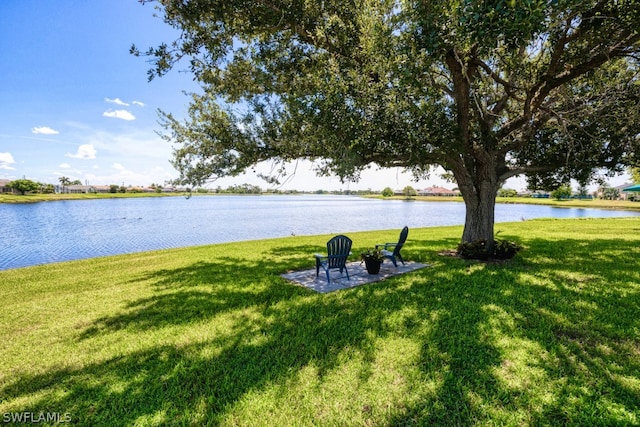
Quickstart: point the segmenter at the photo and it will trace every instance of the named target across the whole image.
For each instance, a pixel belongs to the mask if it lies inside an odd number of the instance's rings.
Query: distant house
[[[110,193],[111,187],[108,185],[95,185],[90,187],[90,192],[99,193]]]
[[[450,197],[459,196],[460,192],[457,190],[451,190],[443,187],[435,186],[422,189],[417,190],[418,195],[423,196],[437,196]]]
[[[0,179],[0,194],[13,193],[13,190],[7,185],[12,181],[10,180],[4,179]]]
[[[625,192],[622,190],[633,185],[633,183],[626,183],[624,184],[619,186],[613,187],[619,191],[619,199],[624,200],[629,200],[629,196],[633,195],[631,194],[633,193]]]
[[[618,194],[616,198],[619,200],[628,200],[631,193],[623,192],[622,190],[634,184],[630,183],[626,183],[619,186],[611,187],[605,186],[601,186],[597,189],[595,193],[594,193],[597,198],[603,199],[608,197],[606,193],[610,190],[617,190]]]
[[[531,197],[534,198],[550,198],[550,193],[542,191],[535,191],[531,193]]]
[[[180,187],[168,186],[162,188],[162,192],[166,193],[179,192],[187,192],[189,188],[185,187]]]
[[[69,185],[64,187],[64,192],[67,193],[72,194],[76,194],[89,193],[91,187],[86,185]]]

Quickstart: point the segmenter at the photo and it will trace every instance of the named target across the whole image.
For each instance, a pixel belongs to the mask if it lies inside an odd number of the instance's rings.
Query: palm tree
[[[61,192],[64,193],[65,191],[65,187],[66,185],[70,185],[71,181],[70,178],[63,176],[62,175],[59,179],[60,184],[61,182],[62,188]]]

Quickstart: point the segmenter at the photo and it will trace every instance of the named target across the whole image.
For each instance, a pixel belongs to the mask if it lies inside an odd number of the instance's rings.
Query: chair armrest
[[[317,259],[326,259],[341,258],[345,256],[345,255],[328,255],[316,253],[314,256]],[[351,250],[348,255],[346,255],[348,257],[352,255],[352,254]]]
[[[378,249],[379,247],[383,247],[386,251],[389,247],[393,247],[397,246],[397,243],[386,243],[382,244],[379,244],[375,245],[375,248]]]

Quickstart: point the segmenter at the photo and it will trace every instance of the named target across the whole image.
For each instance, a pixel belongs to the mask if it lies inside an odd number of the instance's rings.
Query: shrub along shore
[[[313,253],[322,251],[329,236],[303,236],[147,252],[0,271],[0,414],[3,418],[24,416],[66,420],[79,425],[526,425],[628,425],[640,423],[640,221],[636,218],[606,219],[535,220],[495,225],[501,236],[525,247],[514,259],[503,263],[468,261],[447,255],[458,243],[463,227],[413,228],[403,252],[406,259],[431,264],[429,268],[348,290],[321,295],[283,280],[280,273],[313,267]],[[397,230],[348,233],[354,242],[353,253],[397,237]]]

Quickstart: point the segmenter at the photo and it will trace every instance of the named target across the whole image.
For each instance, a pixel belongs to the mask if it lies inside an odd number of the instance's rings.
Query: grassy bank
[[[572,207],[621,210],[629,210],[640,211],[640,202],[624,200],[605,200],[601,199],[583,200],[576,199],[562,200],[536,198],[514,197],[499,197],[496,199],[497,203],[516,204],[529,204],[546,205],[560,207]]]
[[[321,295],[285,282],[279,273],[313,267],[312,253],[322,251],[328,236],[298,237],[170,250],[62,263],[0,272],[0,417],[23,412],[67,414],[78,425],[504,425],[627,425],[640,423],[640,222],[636,219],[584,219],[576,220],[539,220],[497,225],[501,237],[518,241],[527,249],[507,264],[484,264],[438,255],[441,250],[455,248],[462,227],[412,229],[404,253],[407,259],[433,264],[430,268],[350,290]],[[348,233],[354,240],[354,253],[375,243],[397,239],[397,229],[386,232]]]
[[[5,203],[30,203],[54,201],[67,200],[90,200],[116,198],[129,198],[185,196],[189,193],[82,193],[80,194],[28,194],[24,195],[10,194],[0,194],[0,204]]]
[[[527,204],[544,205],[560,207],[588,208],[603,209],[628,210],[640,211],[640,202],[620,200],[604,200],[600,199],[584,200],[573,199],[567,200],[560,200],[539,198],[523,197],[497,197],[495,202],[506,204]],[[411,197],[412,200],[419,201],[444,202],[463,202],[462,197],[446,197],[424,196]],[[366,196],[373,198],[397,200],[406,200],[406,196],[395,196],[387,198],[380,196]]]

